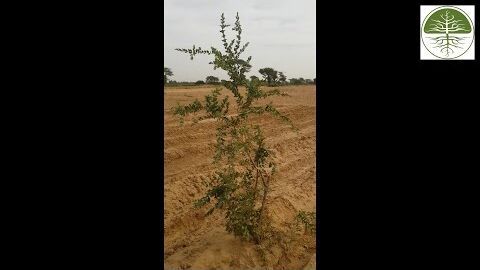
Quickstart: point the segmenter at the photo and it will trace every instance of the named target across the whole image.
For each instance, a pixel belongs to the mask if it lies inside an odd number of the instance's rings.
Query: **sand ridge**
[[[182,127],[169,109],[178,103],[185,104],[194,101],[196,97],[201,101],[214,87],[187,88],[166,88],[164,92],[164,222],[165,269],[272,269],[273,266],[262,266],[262,260],[254,244],[237,239],[225,231],[222,213],[216,212],[210,216],[204,217],[205,210],[193,209],[193,201],[201,197],[206,188],[202,183],[215,168],[212,162],[215,138],[215,121],[203,121],[192,126],[188,118]],[[268,146],[274,151],[278,169],[268,201],[269,205],[269,212],[275,221],[274,225],[280,228],[300,210],[315,211],[316,189],[315,169],[316,147],[316,85],[306,86],[281,86],[280,90],[287,93],[291,97],[271,97],[260,103],[266,104],[271,101],[283,113],[287,114],[299,130],[298,134],[285,125],[267,115],[253,119],[262,125]],[[275,269],[301,269],[307,266],[311,268],[315,266],[315,245],[311,244],[300,249],[293,249],[289,255],[273,258]],[[226,94],[227,90],[221,92]]]

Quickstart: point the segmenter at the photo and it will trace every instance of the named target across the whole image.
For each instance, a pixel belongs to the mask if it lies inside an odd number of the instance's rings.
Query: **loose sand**
[[[165,88],[164,93],[165,100],[164,123],[164,225],[165,269],[292,269],[315,268],[315,245],[302,245],[291,249],[287,255],[273,255],[265,267],[254,244],[237,239],[225,231],[222,213],[215,212],[212,216],[204,217],[205,211],[193,209],[193,201],[201,197],[205,189],[202,182],[215,169],[212,163],[215,126],[215,121],[204,121],[192,126],[187,118],[184,126],[179,126],[178,121],[168,109],[177,104],[186,104],[197,98],[201,101],[214,88],[206,87],[196,88]],[[280,227],[293,218],[298,210],[315,211],[316,189],[315,169],[316,144],[316,87],[312,86],[287,86],[278,88],[291,96],[289,97],[275,97],[265,100],[270,101],[282,112],[288,115],[293,122],[300,130],[298,134],[268,115],[256,119],[262,124],[267,140],[267,145],[274,150],[278,169],[268,201],[269,212],[274,220],[275,226]],[[226,94],[228,89],[221,92]]]

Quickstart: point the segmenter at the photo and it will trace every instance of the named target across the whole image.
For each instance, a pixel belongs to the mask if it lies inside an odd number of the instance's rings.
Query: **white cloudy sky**
[[[182,81],[188,81],[205,80],[206,76],[212,75],[227,80],[227,74],[221,70],[213,70],[213,66],[207,63],[213,60],[213,56],[203,55],[190,60],[189,55],[173,50],[177,48],[191,48],[193,44],[207,50],[212,46],[222,50],[220,27],[220,20],[221,12],[225,13],[226,22],[233,26],[236,14],[238,10],[242,27],[242,41],[251,43],[241,57],[245,59],[252,55],[252,69],[248,76],[255,75],[259,77],[258,69],[265,67],[271,67],[279,71],[283,71],[287,78],[298,78],[313,79],[316,75],[316,16],[316,0],[310,0],[168,0],[164,0],[164,53],[165,61],[164,66],[171,68],[174,74],[171,80]],[[226,32],[228,41],[235,37],[231,28]]]

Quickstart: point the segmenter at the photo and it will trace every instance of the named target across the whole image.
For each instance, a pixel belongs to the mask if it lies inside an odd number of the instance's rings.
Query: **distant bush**
[[[194,83],[197,85],[201,85],[205,84],[205,82],[201,80],[199,80]]]
[[[290,78],[292,79],[289,79],[291,85],[297,85],[301,84],[301,81],[299,79],[295,78]]]
[[[208,84],[218,84],[219,80],[219,78],[212,76],[208,76],[205,81],[207,85]]]
[[[310,84],[314,84],[316,83],[316,79],[312,80],[310,79],[298,78],[292,78],[288,80],[290,81],[289,84],[292,85],[299,85]]]

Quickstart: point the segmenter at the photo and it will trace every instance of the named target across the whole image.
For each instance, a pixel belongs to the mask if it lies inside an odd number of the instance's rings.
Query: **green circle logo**
[[[474,40],[474,25],[470,17],[462,10],[456,7],[450,6],[442,6],[430,12],[425,18],[421,27],[421,39],[426,49],[433,55],[442,59],[451,59],[458,58],[469,50]]]

